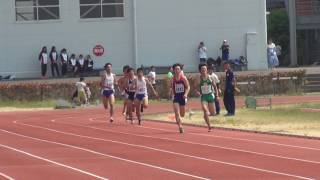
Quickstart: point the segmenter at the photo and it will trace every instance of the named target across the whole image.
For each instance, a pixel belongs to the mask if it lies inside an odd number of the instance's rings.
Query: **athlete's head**
[[[130,67],[127,69],[127,73],[130,78],[133,78],[135,74],[134,73],[134,69]]]
[[[227,60],[226,62],[224,62],[223,66],[225,71],[230,70],[231,69],[230,64]]]
[[[176,75],[180,75],[181,72],[183,68],[183,65],[182,65],[178,63],[177,63],[172,66],[172,67],[175,74]]]
[[[207,65],[205,64],[199,64],[198,68],[200,73],[202,74],[200,75],[206,75],[208,71],[207,70]]]
[[[108,74],[109,73],[112,71],[112,64],[110,63],[106,63],[104,67]]]
[[[139,68],[138,67],[137,72],[138,77],[143,77],[144,73],[143,68]]]
[[[126,74],[129,67],[130,69],[130,66],[129,65],[125,65],[124,67],[123,65],[123,73]]]
[[[80,77],[80,82],[82,82],[86,79],[84,77]]]

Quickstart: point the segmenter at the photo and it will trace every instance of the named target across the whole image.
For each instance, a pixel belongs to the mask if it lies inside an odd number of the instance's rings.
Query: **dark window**
[[[16,20],[17,21],[31,21],[50,20],[55,20],[60,19],[60,15],[59,0],[15,0]]]
[[[80,0],[80,17],[81,19],[100,18],[109,18],[124,17],[124,0]]]

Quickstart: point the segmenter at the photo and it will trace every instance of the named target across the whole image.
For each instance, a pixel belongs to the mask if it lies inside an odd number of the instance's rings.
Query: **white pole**
[[[133,31],[134,35],[134,67],[137,68],[138,68],[139,64],[138,55],[138,35],[137,18],[137,9],[136,11],[137,7],[136,0],[131,1],[133,2],[133,23],[134,27]]]

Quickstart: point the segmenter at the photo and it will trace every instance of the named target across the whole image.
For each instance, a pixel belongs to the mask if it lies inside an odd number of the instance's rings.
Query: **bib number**
[[[212,89],[211,86],[206,85],[202,85],[204,86],[201,86],[201,90],[202,94],[208,94],[212,93]]]
[[[145,88],[139,88],[138,91],[140,93],[144,93],[145,92]]]
[[[175,87],[175,92],[178,93],[184,93],[184,85],[182,84],[176,84]]]
[[[129,91],[131,92],[135,91],[135,86],[133,85],[129,85]]]
[[[106,88],[107,88],[111,89],[113,85],[113,84],[112,80],[107,80],[106,84]]]

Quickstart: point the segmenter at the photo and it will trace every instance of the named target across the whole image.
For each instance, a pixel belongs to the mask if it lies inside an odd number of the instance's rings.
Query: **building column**
[[[297,64],[297,30],[296,13],[296,0],[289,0],[288,3],[289,14],[289,18],[290,28],[289,27],[290,33],[290,65],[292,66],[296,66]]]
[[[138,30],[137,13],[137,4],[136,0],[134,0],[132,1],[133,5],[133,39],[134,45],[133,43],[134,51],[134,68],[138,68],[139,66],[139,61],[138,57],[139,59],[138,50]]]

